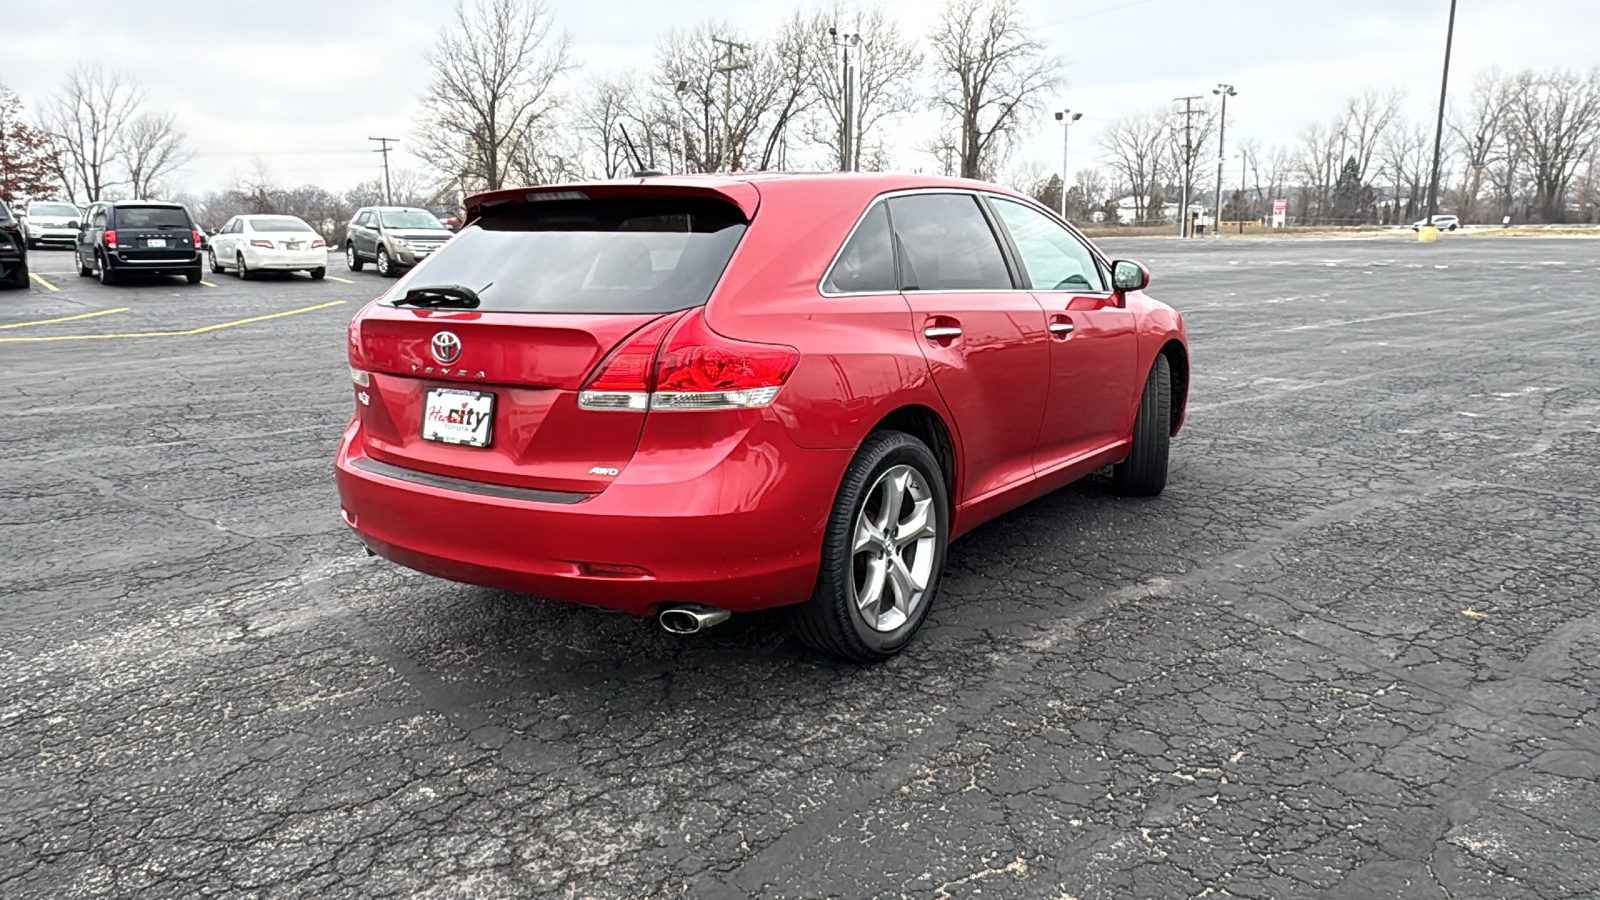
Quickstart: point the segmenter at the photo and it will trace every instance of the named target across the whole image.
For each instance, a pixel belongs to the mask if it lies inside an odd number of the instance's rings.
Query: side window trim
[[[975,192],[975,200],[999,248],[1012,283],[1012,290],[1030,290],[1020,256],[1008,231],[990,204],[987,194]]]

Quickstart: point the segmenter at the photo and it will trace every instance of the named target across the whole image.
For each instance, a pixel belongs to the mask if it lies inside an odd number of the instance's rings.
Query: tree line
[[[771,29],[753,33],[711,20],[664,34],[638,66],[615,72],[585,71],[545,0],[462,0],[426,55],[430,78],[406,144],[425,171],[396,173],[396,202],[455,210],[464,194],[518,184],[616,177],[639,171],[688,172],[776,169],[887,169],[915,154],[913,165],[971,178],[1008,181],[1078,221],[1155,222],[1170,218],[1187,182],[1193,208],[1208,208],[1216,186],[1218,111],[1210,95],[1188,109],[1170,105],[1115,119],[1099,134],[1099,165],[1077,171],[1070,186],[1036,162],[1006,170],[1013,151],[1062,84],[1061,65],[1011,0],[946,0],[929,30],[911,30],[881,8],[843,5],[797,9]],[[187,200],[209,226],[239,212],[285,212],[341,224],[355,208],[383,197],[375,182],[341,193],[273,185],[263,170],[200,198],[181,194],[175,175],[194,156],[172,115],[150,110],[142,86],[120,74],[91,67],[77,69],[30,120],[14,94],[0,86],[0,198],[67,196],[77,201],[163,194]],[[1588,221],[1600,220],[1600,71],[1484,71],[1449,111],[1439,208],[1469,220]],[[1223,172],[1224,220],[1263,218],[1282,197],[1294,222],[1354,224],[1407,222],[1425,212],[1432,147],[1432,125],[1402,116],[1403,90],[1355,94],[1329,121],[1309,124],[1294,142],[1266,146],[1252,138],[1230,142]],[[938,113],[937,133],[916,147],[895,146],[899,122],[928,109]]]
[[[1438,196],[1438,211],[1460,215],[1464,221],[1600,222],[1600,67],[1584,72],[1568,70],[1483,71],[1446,114]],[[1260,219],[1270,214],[1274,200],[1285,199],[1293,221],[1309,224],[1391,224],[1409,222],[1426,215],[1434,141],[1433,121],[1409,121],[1401,114],[1405,91],[1398,89],[1353,94],[1329,121],[1309,124],[1294,142],[1267,147],[1248,137],[1229,148],[1223,171],[1223,221]],[[1197,205],[1210,208],[1218,155],[1216,109],[1210,106],[1190,120],[1191,146],[1186,154],[1183,111],[1170,107],[1117,118],[1099,135],[1100,166],[1080,171],[1067,193],[1069,213],[1078,220],[1165,222],[1187,173],[1196,186]],[[1059,199],[1060,181],[1026,172],[1019,182],[1047,202]]]

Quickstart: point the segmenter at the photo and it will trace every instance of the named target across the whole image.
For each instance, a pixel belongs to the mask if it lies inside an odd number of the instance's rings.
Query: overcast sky
[[[325,0],[321,4],[229,2],[154,8],[125,0],[0,0],[0,80],[18,92],[30,111],[38,109],[78,63],[98,62],[140,80],[149,90],[149,107],[175,112],[198,155],[178,180],[194,193],[218,187],[262,161],[274,181],[341,189],[374,176],[379,158],[368,151],[368,135],[407,136],[428,74],[422,57],[451,13],[446,0]],[[1207,94],[1219,82],[1233,83],[1240,93],[1229,105],[1228,137],[1288,142],[1310,123],[1331,118],[1348,95],[1370,87],[1406,87],[1409,116],[1427,118],[1435,105],[1449,0],[1022,0],[1028,20],[1065,63],[1066,84],[1053,108],[1069,107],[1087,114],[1071,133],[1072,170],[1097,162],[1096,132],[1110,119],[1163,105],[1181,94]],[[1452,75],[1453,97],[1485,67],[1589,67],[1600,61],[1600,0],[1460,0]],[[796,8],[795,0],[681,0],[646,3],[549,0],[559,26],[571,34],[578,78],[648,64],[657,36],[710,17],[756,34]],[[1032,128],[1009,168],[1034,160],[1051,171],[1060,168],[1061,129],[1047,114]],[[935,122],[925,113],[897,129],[896,167],[932,169],[936,163],[914,149],[932,134]],[[937,13],[938,0],[887,0],[908,34],[927,34]]]

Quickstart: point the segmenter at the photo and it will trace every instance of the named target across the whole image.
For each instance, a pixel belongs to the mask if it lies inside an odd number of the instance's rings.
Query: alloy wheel
[[[897,465],[883,472],[866,493],[853,531],[851,597],[865,624],[878,632],[891,632],[908,622],[925,600],[937,554],[938,524],[933,492],[922,472],[909,465]]]

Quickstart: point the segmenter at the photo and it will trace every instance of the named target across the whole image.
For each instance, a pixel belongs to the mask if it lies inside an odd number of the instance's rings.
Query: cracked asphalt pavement
[[[1191,408],[1163,497],[1130,502],[1096,476],[1014,512],[956,543],[930,624],[902,657],[874,668],[845,665],[803,650],[773,615],[746,616],[687,639],[646,621],[431,579],[365,556],[339,519],[330,461],[352,400],[343,355],[344,323],[383,282],[332,268],[349,283],[292,278],[103,286],[73,275],[68,253],[36,252],[33,266],[57,291],[0,292],[0,752],[0,897],[41,897],[1039,897],[1307,897],[1572,898],[1600,896],[1600,350],[1600,241],[1447,237],[1431,246],[1405,240],[1106,240],[1107,252],[1148,262],[1154,294],[1184,311],[1194,345]],[[293,312],[183,337],[29,339],[190,329]]]

